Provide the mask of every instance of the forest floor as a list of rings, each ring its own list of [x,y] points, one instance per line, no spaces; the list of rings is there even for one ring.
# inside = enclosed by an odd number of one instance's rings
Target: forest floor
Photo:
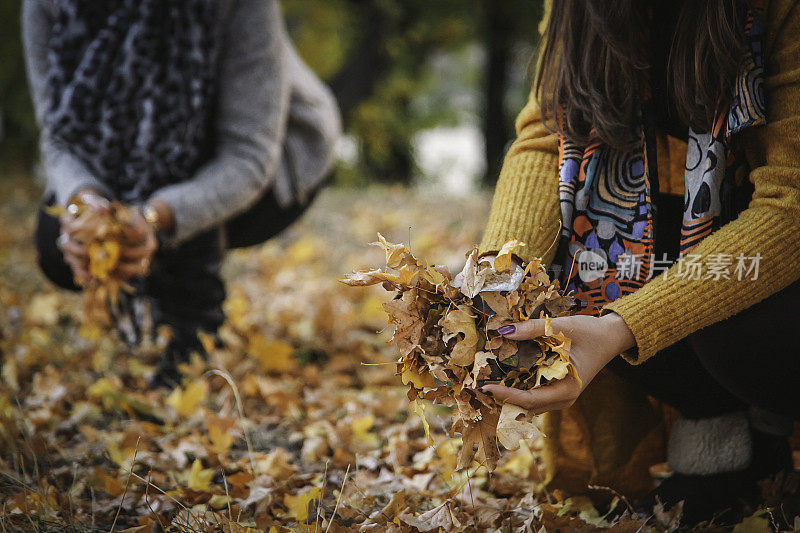
[[[482,192],[455,199],[425,191],[380,187],[358,190],[327,189],[301,221],[284,234],[261,247],[229,253],[224,270],[229,285],[222,348],[214,348],[207,366],[198,359],[184,367],[184,383],[174,391],[149,390],[144,381],[156,362],[156,353],[130,356],[112,332],[81,319],[81,295],[60,293],[47,283],[37,269],[31,239],[40,190],[23,178],[0,181],[0,351],[3,357],[0,402],[0,531],[281,531],[537,531],[611,529],[615,531],[668,530],[675,526],[674,517],[605,518],[586,500],[542,493],[540,441],[503,454],[499,467],[490,477],[483,468],[455,470],[459,439],[448,435],[449,410],[430,404],[426,410],[435,445],[428,448],[421,420],[412,410],[392,363],[396,358],[381,303],[388,297],[380,287],[350,288],[336,282],[344,273],[383,264],[383,252],[368,245],[380,230],[390,241],[409,243],[416,256],[460,270],[465,251],[478,241],[488,211],[489,195]],[[769,523],[765,514],[751,517],[742,531],[760,530]]]

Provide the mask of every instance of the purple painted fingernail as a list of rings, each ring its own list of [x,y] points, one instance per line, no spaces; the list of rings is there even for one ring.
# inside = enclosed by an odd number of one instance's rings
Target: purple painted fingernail
[[[507,335],[512,334],[516,331],[516,329],[514,325],[505,325],[507,326],[503,326],[497,330],[499,334],[503,335]]]

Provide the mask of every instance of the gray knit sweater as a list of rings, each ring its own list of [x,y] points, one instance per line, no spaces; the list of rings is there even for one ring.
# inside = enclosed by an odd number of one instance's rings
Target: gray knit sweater
[[[338,108],[331,93],[302,62],[291,45],[276,0],[220,0],[217,33],[220,43],[219,80],[214,132],[216,142],[215,153],[191,180],[162,188],[152,195],[165,201],[174,213],[177,228],[167,244],[176,245],[246,210],[271,187],[281,205],[290,205],[296,198],[301,200],[325,178],[332,162],[334,144],[340,133]],[[70,152],[53,145],[43,120],[47,101],[47,46],[56,12],[55,0],[24,0],[22,23],[28,76],[38,122],[41,128],[41,153],[49,190],[54,191],[58,203],[64,205],[80,188],[91,187],[110,195],[109,189]]]

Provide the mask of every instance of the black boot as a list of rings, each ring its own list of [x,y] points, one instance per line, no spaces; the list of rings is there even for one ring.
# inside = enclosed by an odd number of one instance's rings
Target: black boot
[[[660,502],[666,510],[683,501],[681,523],[688,526],[713,520],[715,524],[737,523],[748,506],[758,495],[758,487],[750,469],[754,452],[754,443],[745,412],[736,412],[712,418],[694,420],[678,419],[672,428],[668,450],[668,462],[675,473],[664,481],[653,491],[636,505],[637,511],[645,515],[652,514],[654,506]]]
[[[208,355],[198,337],[199,332],[215,335],[224,320],[222,305],[225,298],[225,288],[220,273],[223,256],[222,231],[215,229],[198,236],[174,249],[162,248],[146,281],[146,292],[153,300],[153,314],[156,324],[166,324],[172,329],[173,337],[151,381],[153,385],[174,386],[180,384],[178,365],[190,361],[191,354],[195,352],[207,359]]]
[[[755,407],[750,407],[749,414],[754,452],[749,474],[758,482],[775,476],[782,471],[787,472],[793,471],[793,464],[792,453],[789,438],[794,430],[794,421],[789,417],[777,414]]]
[[[668,459],[675,473],[664,481],[635,507],[643,514],[651,514],[654,506],[659,502],[667,509],[683,500],[682,525],[692,525],[713,520],[715,524],[735,524],[754,511],[761,501],[760,481],[774,477],[781,472],[790,472],[793,468],[789,437],[793,421],[751,409],[749,418],[744,412],[732,413],[709,419],[693,420],[679,419],[673,427],[668,452]]]
[[[176,337],[170,341],[160,359],[154,371],[147,380],[148,386],[153,389],[158,388],[163,388],[172,389],[182,384],[182,378],[179,365],[190,362],[192,354],[195,353],[200,356],[203,360],[208,361],[208,354],[200,342],[188,343],[185,339]]]

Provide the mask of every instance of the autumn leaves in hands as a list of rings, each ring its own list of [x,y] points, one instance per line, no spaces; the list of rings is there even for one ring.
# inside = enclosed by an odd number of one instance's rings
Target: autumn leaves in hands
[[[126,281],[149,273],[150,263],[158,245],[154,229],[145,219],[140,210],[115,202],[111,202],[94,193],[84,192],[75,196],[66,209],[50,208],[50,213],[59,216],[62,231],[57,244],[62,251],[66,263],[71,267],[77,284],[83,287],[86,294],[86,312],[100,319],[106,314],[106,301],[116,302],[119,291],[128,288]]]
[[[392,340],[400,352],[396,371],[408,387],[409,400],[424,399],[453,407],[451,433],[462,433],[463,446],[459,458],[459,468],[470,466],[473,458],[492,471],[498,459],[497,438],[506,447],[517,448],[520,439],[530,438],[534,429],[530,413],[501,399],[505,389],[523,391],[569,377],[579,382],[577,371],[570,362],[570,339],[561,332],[551,331],[546,323],[541,335],[521,343],[511,335],[499,335],[496,330],[509,323],[522,324],[531,317],[566,316],[574,304],[572,299],[562,294],[556,282],[552,282],[539,261],[532,261],[524,270],[512,256],[524,243],[510,240],[493,259],[481,259],[476,248],[468,252],[465,268],[453,281],[448,270],[431,266],[413,256],[405,245],[389,243],[380,235],[377,244],[385,250],[387,268],[360,272],[351,275],[342,282],[352,286],[381,284],[395,296],[383,305],[395,330]],[[487,383],[499,383],[502,387],[492,392]]]
[[[497,384],[484,385],[481,390],[502,402],[510,402],[537,414],[566,408],[572,405],[586,386],[606,364],[619,354],[632,347],[635,343],[633,335],[619,315],[611,313],[602,317],[580,315],[541,319],[534,319],[503,326],[497,331],[509,340],[522,341],[539,338],[544,335],[564,335],[570,342],[570,360],[574,371],[562,379],[549,382],[547,386],[528,390],[521,390]]]

